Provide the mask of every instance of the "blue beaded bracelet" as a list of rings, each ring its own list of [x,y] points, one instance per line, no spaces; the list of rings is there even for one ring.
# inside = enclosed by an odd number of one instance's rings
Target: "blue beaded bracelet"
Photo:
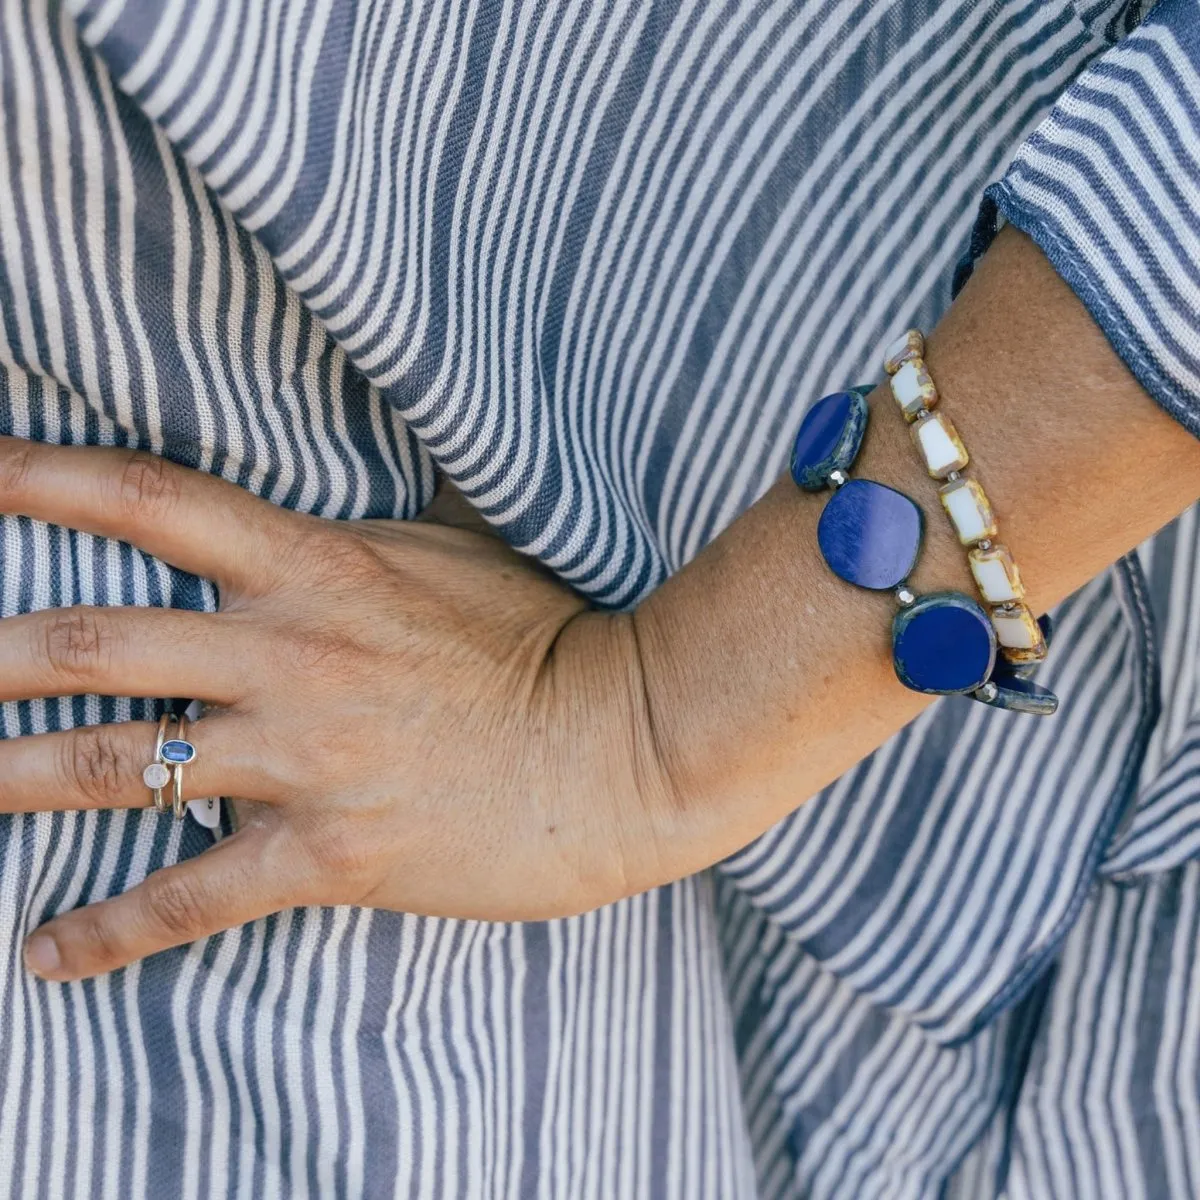
[[[906,583],[920,556],[924,529],[923,511],[907,494],[873,480],[847,477],[861,449],[869,418],[868,387],[857,387],[822,398],[809,409],[797,434],[791,460],[791,476],[799,487],[809,492],[832,491],[818,521],[817,538],[823,558],[834,573],[851,584],[875,591],[892,591],[899,606],[892,624],[892,657],[896,675],[905,686],[925,694],[962,694],[993,707],[1041,715],[1053,714],[1058,704],[1054,694],[1030,682],[1021,669],[998,659],[996,634],[988,614],[973,598],[954,590],[915,595]],[[1049,638],[1049,623],[1042,623],[1043,634]]]

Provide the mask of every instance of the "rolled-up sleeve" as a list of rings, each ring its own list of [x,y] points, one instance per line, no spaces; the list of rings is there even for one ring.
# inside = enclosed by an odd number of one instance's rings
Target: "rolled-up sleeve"
[[[970,252],[957,281],[960,287],[1003,219],[1033,238],[1065,281],[1072,287],[1149,395],[1194,434],[1200,437],[1200,0],[1161,0],[1143,22],[1090,64],[1058,100],[1048,116],[1019,149],[1003,177],[986,191]]]

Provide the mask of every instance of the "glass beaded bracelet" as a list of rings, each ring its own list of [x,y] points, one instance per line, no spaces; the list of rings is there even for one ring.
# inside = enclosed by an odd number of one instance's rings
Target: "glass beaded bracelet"
[[[869,418],[868,385],[833,394],[816,402],[805,416],[792,447],[791,474],[797,486],[809,492],[832,491],[818,521],[818,545],[829,568],[846,582],[871,590],[892,592],[899,606],[892,624],[892,657],[896,675],[906,687],[928,694],[963,694],[982,703],[1008,710],[1049,716],[1058,706],[1054,694],[1029,682],[1023,668],[997,656],[998,636],[991,617],[976,600],[958,591],[940,591],[917,596],[906,583],[919,558],[924,532],[924,513],[908,495],[873,480],[847,477],[861,449]],[[1049,622],[1038,627],[1042,640],[1049,638]]]
[[[1016,564],[1007,547],[997,542],[998,529],[994,511],[980,483],[961,474],[971,459],[951,420],[943,412],[933,411],[940,398],[924,360],[924,339],[920,330],[910,329],[887,348],[884,364],[893,396],[911,428],[912,437],[931,477],[942,482],[938,496],[962,544],[967,547],[969,564],[981,597],[989,605],[991,619],[997,633],[1000,654],[1011,664],[1032,667],[1045,659],[1048,647],[1042,629],[1024,600],[1024,590]]]

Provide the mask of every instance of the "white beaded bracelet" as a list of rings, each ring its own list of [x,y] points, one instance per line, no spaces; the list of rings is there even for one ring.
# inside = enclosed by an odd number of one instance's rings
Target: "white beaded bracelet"
[[[1009,550],[997,541],[998,528],[994,511],[980,483],[961,474],[971,459],[950,418],[935,410],[939,396],[924,359],[924,338],[920,331],[911,329],[887,347],[884,364],[895,401],[911,427],[910,432],[931,477],[941,482],[938,495],[962,544],[968,547],[968,559],[979,593],[987,604],[1001,654],[1013,664],[1035,664],[1045,659],[1047,648],[1043,631],[1027,603],[1017,566]]]

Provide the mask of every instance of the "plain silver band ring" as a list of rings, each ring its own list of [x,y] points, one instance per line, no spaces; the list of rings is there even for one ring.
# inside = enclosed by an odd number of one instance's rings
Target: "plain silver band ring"
[[[173,811],[176,819],[181,820],[186,816],[186,808],[183,796],[183,763],[175,763],[172,768],[173,774]],[[186,742],[189,723],[186,715],[181,715],[177,718],[178,726],[175,740]]]

